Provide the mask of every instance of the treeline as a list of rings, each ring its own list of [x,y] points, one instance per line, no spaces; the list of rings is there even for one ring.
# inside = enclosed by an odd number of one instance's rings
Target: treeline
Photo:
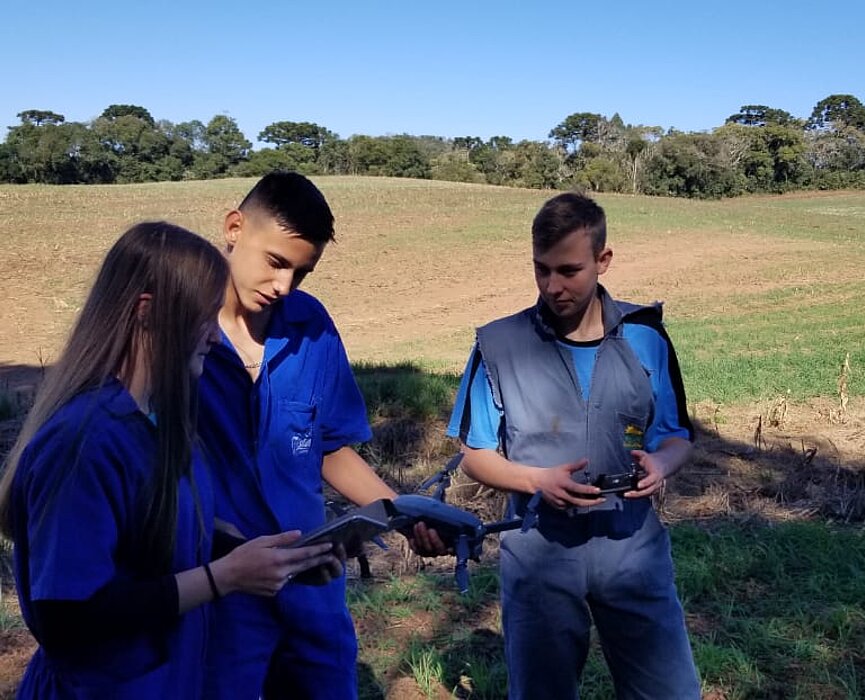
[[[206,123],[196,120],[179,123],[154,119],[146,108],[135,105],[111,105],[92,122],[67,122],[61,113],[32,109],[19,113],[20,124],[12,126],[0,148],[0,182],[65,184],[78,183],[115,183],[258,176],[275,169],[293,169],[308,175],[345,174],[421,178],[547,189],[577,186],[596,192],[621,192],[706,198],[810,188],[829,189],[865,186],[865,106],[853,95],[831,95],[816,104],[809,118],[797,118],[786,111],[762,105],[746,105],[711,132],[683,132],[659,127],[626,124],[618,114],[574,113],[550,130],[547,141],[514,140],[504,135],[490,138],[398,135],[374,137],[357,134],[346,139],[313,122],[275,121],[258,134],[258,140],[270,146],[256,150],[232,118],[219,114]]]

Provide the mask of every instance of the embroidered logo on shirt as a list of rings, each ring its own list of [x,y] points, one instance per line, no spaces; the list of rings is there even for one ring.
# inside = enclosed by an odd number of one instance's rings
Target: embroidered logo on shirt
[[[310,452],[312,442],[312,438],[308,435],[294,435],[291,439],[291,448],[294,455],[304,455]]]
[[[636,425],[632,424],[626,424],[624,431],[624,447],[629,450],[642,450],[644,444],[643,439],[644,433],[643,429]]]

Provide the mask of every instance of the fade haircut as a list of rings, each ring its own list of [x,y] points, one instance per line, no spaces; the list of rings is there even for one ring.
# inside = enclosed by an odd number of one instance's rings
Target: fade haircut
[[[606,223],[604,210],[592,199],[582,194],[569,192],[557,196],[547,201],[534,218],[532,226],[532,245],[539,253],[545,253],[568,235],[577,231],[585,231],[590,237],[593,252],[596,258],[604,250],[606,243]]]
[[[308,179],[299,173],[286,171],[275,171],[266,175],[253,187],[240,204],[239,210],[247,215],[256,211],[272,218],[284,229],[296,234],[305,240],[317,246],[322,246],[335,239],[334,232],[334,218],[326,199],[317,187]]]

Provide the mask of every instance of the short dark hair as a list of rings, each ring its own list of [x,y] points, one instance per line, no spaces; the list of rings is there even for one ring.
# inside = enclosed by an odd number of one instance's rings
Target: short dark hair
[[[307,178],[299,173],[286,171],[274,171],[264,176],[249,192],[238,207],[241,211],[247,213],[257,210],[275,219],[282,227],[295,233],[305,240],[317,245],[324,245],[334,240],[334,217],[324,196],[316,186]]]
[[[583,230],[590,236],[594,256],[600,255],[606,244],[606,222],[604,210],[592,199],[582,194],[569,192],[557,196],[547,201],[535,216],[532,226],[532,237],[533,247],[541,253],[546,252],[571,233]]]

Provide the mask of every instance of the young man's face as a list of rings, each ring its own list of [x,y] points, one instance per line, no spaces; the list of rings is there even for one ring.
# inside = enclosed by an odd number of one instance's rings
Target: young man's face
[[[224,227],[231,275],[226,303],[237,305],[237,310],[249,313],[256,313],[266,310],[276,301],[292,292],[314,268],[322,254],[324,246],[311,243],[292,231],[284,229],[275,219],[259,212],[244,213],[234,210],[227,215]]]
[[[533,249],[535,277],[541,298],[555,315],[563,320],[578,318],[583,314],[596,294],[598,277],[606,271],[612,257],[612,249],[604,248],[597,257],[593,254],[590,235],[584,230],[578,230],[569,234],[548,250],[543,252]]]

